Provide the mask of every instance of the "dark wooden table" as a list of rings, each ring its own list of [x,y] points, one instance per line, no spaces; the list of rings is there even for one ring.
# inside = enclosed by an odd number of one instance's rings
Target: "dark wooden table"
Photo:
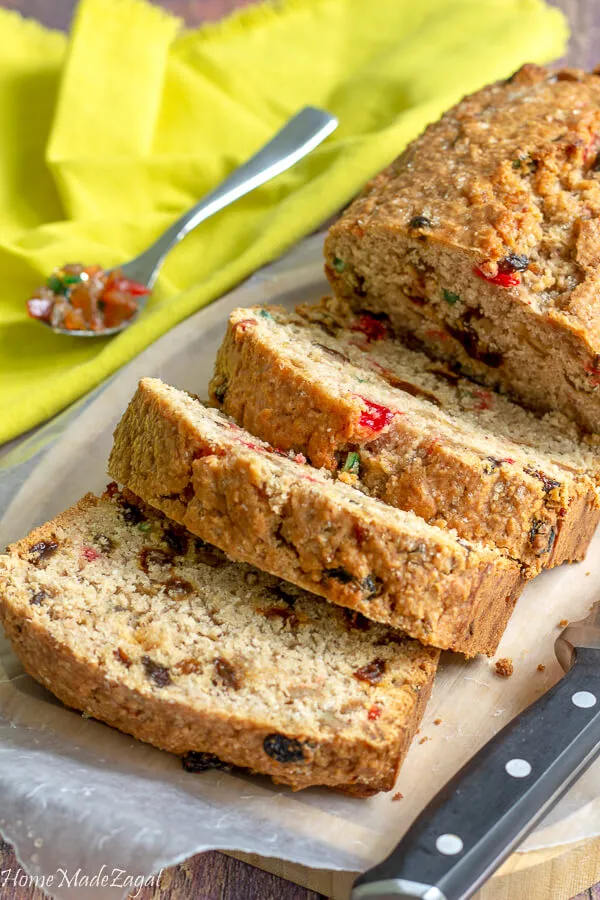
[[[187,897],[196,900],[326,900],[322,896],[217,852],[211,852],[197,855],[180,865],[165,871],[159,887],[145,889],[136,895],[141,900],[180,900]],[[600,62],[600,0],[549,0],[567,12],[573,34],[566,61],[573,65],[591,68]],[[190,25],[221,18],[235,8],[249,4],[253,0],[160,0],[159,4],[180,16]],[[0,6],[17,9],[24,15],[33,17],[51,27],[65,29],[69,26],[76,0],[0,0]],[[44,900],[45,896],[40,890],[20,887],[0,887],[0,900]],[[0,840],[0,871],[11,869],[14,873],[18,868],[18,863],[10,846]],[[572,899],[575,900],[600,900],[600,884]]]

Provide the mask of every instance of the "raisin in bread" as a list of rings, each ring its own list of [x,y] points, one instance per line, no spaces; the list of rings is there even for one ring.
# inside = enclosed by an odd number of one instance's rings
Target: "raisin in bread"
[[[212,399],[250,431],[281,449],[297,448],[315,465],[340,470],[338,476],[395,506],[412,510],[432,523],[446,523],[466,539],[491,540],[534,570],[582,558],[600,517],[597,441],[578,439],[576,426],[560,415],[538,417],[500,395],[477,386],[394,339],[387,318],[349,312],[343,303],[327,298],[315,307],[299,307],[297,315],[278,307],[238,309],[231,314],[227,333],[219,352],[211,388]]]
[[[218,411],[205,408],[198,400],[155,379],[144,379],[117,428],[109,463],[110,475],[195,534],[224,550],[230,558],[247,562],[379,622],[387,623],[430,645],[459,650],[469,655],[481,652],[493,654],[523,584],[519,565],[494,549],[462,541],[455,533],[431,526],[411,512],[397,510],[307,465],[303,457],[289,458],[248,433]]]
[[[12,547],[0,560],[0,618],[16,652],[28,672],[68,705],[162,749],[187,756],[192,766],[218,760],[260,772],[295,789],[324,784],[364,796],[393,787],[397,771],[418,724],[432,684],[439,653],[381,625],[374,625],[246,565],[230,563],[220,551],[201,542],[128,493],[120,494],[113,484],[101,500],[92,494]]]
[[[536,410],[560,410],[594,432],[600,431],[600,73],[572,69],[554,72],[529,64],[512,77],[465,98],[415,140],[399,158],[373,180],[329,231],[325,249],[327,274],[335,292],[359,308],[389,313],[396,328],[411,334],[428,351],[488,385],[501,387]]]

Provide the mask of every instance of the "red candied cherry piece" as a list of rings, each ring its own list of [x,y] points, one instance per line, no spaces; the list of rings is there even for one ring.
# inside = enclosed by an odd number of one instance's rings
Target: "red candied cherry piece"
[[[361,314],[351,327],[351,331],[363,333],[369,342],[381,340],[386,336],[387,332],[386,326],[379,320],[375,317],[369,314]]]
[[[54,301],[52,298],[44,297],[32,297],[27,302],[27,310],[29,317],[45,321],[49,321],[53,309]]]
[[[260,446],[252,442],[244,440],[240,438],[238,438],[239,443],[246,447],[255,451],[262,452],[273,452],[272,448],[268,448]]]
[[[247,318],[249,319],[244,319],[237,322],[234,327],[236,331],[238,328],[241,332],[245,332],[249,327],[257,324],[255,320]]]
[[[600,368],[593,363],[589,363],[584,366],[585,371],[590,377],[590,381],[593,386],[596,386],[600,384]]]
[[[96,550],[92,547],[88,546],[84,546],[82,550],[82,555],[88,562],[92,562],[100,558],[101,554]]]
[[[476,409],[482,411],[493,409],[494,401],[492,393],[485,389],[478,388],[473,391],[473,397],[477,400]]]
[[[510,287],[519,285],[521,282],[521,278],[518,272],[503,272],[499,271],[496,275],[492,276],[487,275],[476,266],[473,271],[476,275],[489,283],[504,287]]]
[[[110,281],[110,286],[107,282],[107,286],[110,290],[114,290],[128,294],[133,297],[138,296],[143,296],[151,293],[151,289],[148,286],[123,277],[116,277]]]
[[[361,413],[359,423],[361,426],[366,427],[376,432],[380,431],[389,424],[395,414],[392,410],[384,406],[369,400],[357,394],[366,407]]]

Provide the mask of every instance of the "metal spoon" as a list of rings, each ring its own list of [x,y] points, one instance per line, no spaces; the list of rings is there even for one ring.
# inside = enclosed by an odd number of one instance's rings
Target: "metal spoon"
[[[126,278],[152,288],[167,254],[196,226],[235,201],[290,168],[325,140],[337,128],[338,120],[326,111],[312,107],[305,107],[284,126],[267,144],[168,228],[149,248],[130,261],[117,267]],[[104,337],[118,333],[133,323],[149,299],[149,294],[137,299],[138,309],[134,316],[116,326],[98,331],[69,329],[48,324],[54,332],[77,337]]]

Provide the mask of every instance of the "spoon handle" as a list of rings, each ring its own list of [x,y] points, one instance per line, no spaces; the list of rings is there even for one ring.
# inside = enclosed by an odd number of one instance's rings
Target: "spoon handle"
[[[126,277],[152,287],[165,258],[172,248],[200,223],[251,191],[288,169],[309,153],[334,131],[338,123],[336,118],[327,112],[313,107],[305,107],[284,126],[273,138],[245,163],[232,172],[232,174],[169,227],[148,249],[125,265],[121,267]]]

